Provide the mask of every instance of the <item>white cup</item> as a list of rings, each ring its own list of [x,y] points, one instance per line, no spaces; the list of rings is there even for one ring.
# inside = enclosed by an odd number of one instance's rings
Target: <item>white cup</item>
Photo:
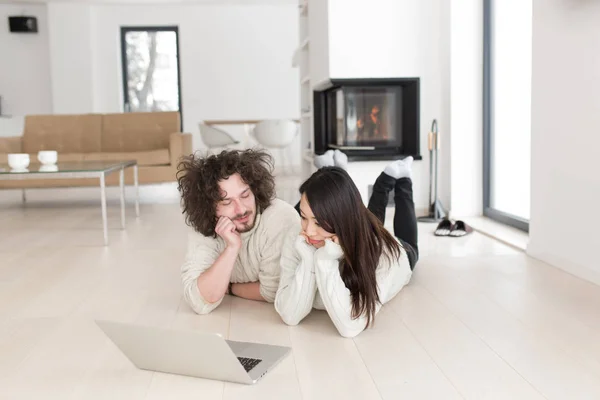
[[[12,153],[8,155],[8,163],[12,170],[23,170],[28,167],[30,162],[30,158],[29,154],[23,153]]]
[[[39,151],[37,157],[39,161],[42,165],[52,165],[56,164],[57,160],[57,151]]]

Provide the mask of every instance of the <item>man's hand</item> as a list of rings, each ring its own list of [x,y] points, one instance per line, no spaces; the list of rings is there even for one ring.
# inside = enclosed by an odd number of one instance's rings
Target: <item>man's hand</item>
[[[242,242],[241,241],[241,237],[234,224],[228,217],[221,216],[219,219],[215,228],[215,232],[222,238],[223,238],[227,246],[238,251],[240,250]]]

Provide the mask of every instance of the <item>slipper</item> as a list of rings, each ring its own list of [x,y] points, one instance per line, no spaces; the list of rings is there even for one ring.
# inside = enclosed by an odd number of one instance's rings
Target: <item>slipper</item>
[[[472,232],[473,230],[470,226],[465,223],[465,222],[459,220],[454,223],[448,236],[455,237],[461,237],[466,235]]]
[[[447,219],[443,219],[439,224],[434,232],[435,237],[436,236],[448,236],[451,232],[453,225],[451,221]]]

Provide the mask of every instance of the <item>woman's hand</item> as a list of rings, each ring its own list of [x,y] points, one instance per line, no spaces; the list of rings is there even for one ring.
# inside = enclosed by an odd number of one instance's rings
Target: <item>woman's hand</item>
[[[304,239],[306,243],[310,245],[309,239],[307,234],[303,231],[301,231],[300,234]]]
[[[302,232],[297,236],[296,240],[295,245],[296,250],[301,254],[312,254],[315,252],[316,248],[309,243],[306,235]]]
[[[319,249],[320,254],[327,259],[338,259],[342,257],[344,253],[341,244],[340,246],[340,241],[337,235],[333,235],[327,238],[326,238],[324,242],[325,244],[322,249]]]

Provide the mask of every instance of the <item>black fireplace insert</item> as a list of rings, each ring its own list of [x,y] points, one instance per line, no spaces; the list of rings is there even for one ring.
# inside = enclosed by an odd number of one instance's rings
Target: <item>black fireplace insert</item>
[[[399,159],[410,155],[417,159],[421,159],[419,148],[419,78],[387,78],[383,79],[333,79],[326,87],[314,91],[314,114],[315,154],[321,154],[330,149],[340,149],[352,160],[374,160]]]

